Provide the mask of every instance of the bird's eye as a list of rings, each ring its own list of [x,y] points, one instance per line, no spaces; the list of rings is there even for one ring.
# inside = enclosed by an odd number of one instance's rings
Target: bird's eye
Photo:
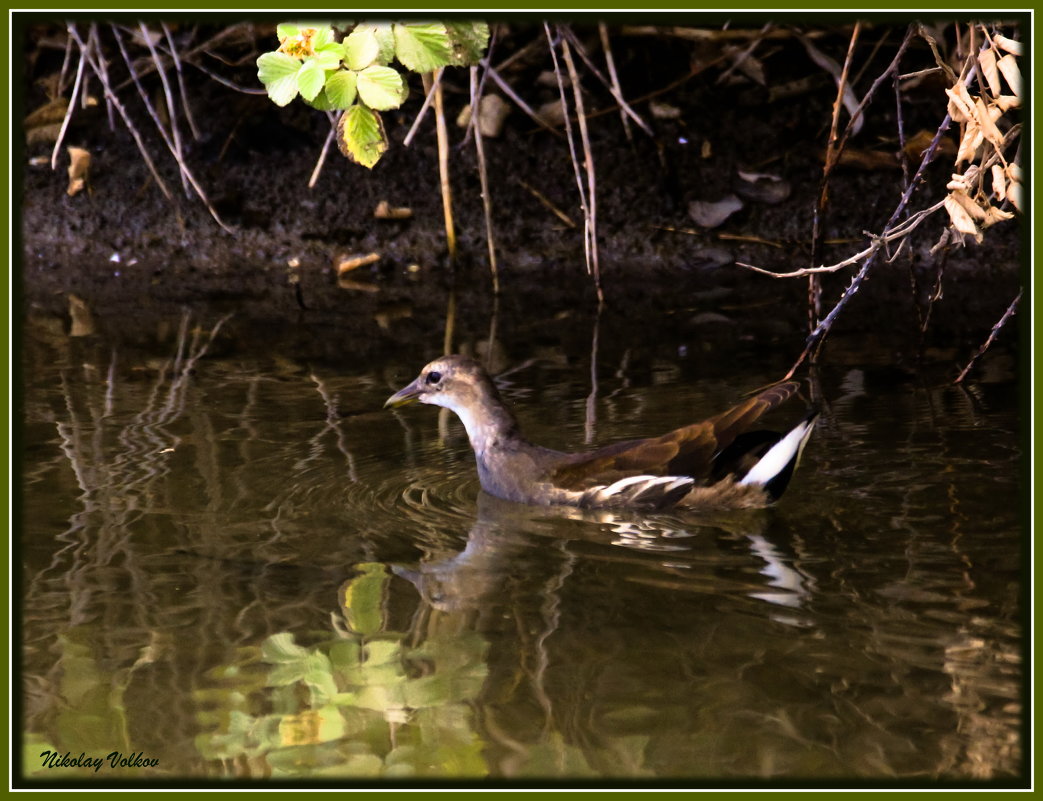
[[[426,380],[428,384],[436,384],[442,379],[441,373],[434,371],[429,373]]]

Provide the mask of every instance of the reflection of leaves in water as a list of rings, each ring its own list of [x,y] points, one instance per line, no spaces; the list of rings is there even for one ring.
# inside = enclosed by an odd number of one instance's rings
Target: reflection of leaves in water
[[[350,630],[306,648],[295,641],[293,633],[283,631],[266,638],[260,649],[260,661],[246,654],[254,669],[225,668],[220,674],[233,682],[233,687],[211,696],[220,707],[200,717],[210,732],[197,738],[197,748],[207,759],[218,760],[263,756],[273,775],[386,776],[442,775],[459,776],[487,775],[488,771],[482,755],[485,744],[474,729],[471,708],[482,688],[487,673],[485,640],[477,634],[436,634],[417,647],[407,646],[404,634],[384,631],[383,605],[388,575],[382,565],[361,565],[361,574],[341,588],[341,603]],[[264,666],[263,687],[259,687],[255,669]],[[274,710],[257,715],[256,709]]]

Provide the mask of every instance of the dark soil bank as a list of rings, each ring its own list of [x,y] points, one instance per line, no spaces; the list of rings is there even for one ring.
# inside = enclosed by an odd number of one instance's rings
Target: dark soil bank
[[[474,149],[453,122],[468,99],[467,69],[446,70],[454,211],[461,255],[454,275],[447,265],[433,116],[428,112],[410,148],[401,144],[424,99],[419,79],[412,75],[410,100],[383,116],[392,147],[372,172],[352,164],[332,148],[313,190],[306,187],[330,128],[326,116],[297,102],[281,110],[263,96],[239,93],[186,66],[187,92],[201,136],[196,142],[181,119],[187,163],[232,233],[221,229],[199,201],[183,192],[176,166],[144,110],[105,25],[100,27],[119,94],[176,199],[163,197],[124,124],[110,129],[104,101],[75,113],[64,142],[92,152],[89,191],[68,197],[64,145],[58,171],[39,164],[54,142],[30,142],[21,158],[21,277],[27,311],[67,316],[70,293],[82,298],[106,333],[145,336],[158,317],[185,305],[236,311],[227,329],[263,347],[289,347],[317,358],[361,360],[408,347],[430,353],[440,349],[449,286],[456,283],[460,336],[486,331],[492,306],[484,224]],[[749,77],[716,41],[697,43],[676,37],[625,35],[613,27],[613,46],[625,97],[640,98],[675,83],[654,99],[677,111],[677,118],[653,117],[647,100],[634,105],[656,132],[653,139],[634,126],[629,141],[616,111],[593,117],[589,125],[597,178],[597,221],[601,268],[613,336],[645,339],[665,330],[696,338],[732,335],[798,355],[806,328],[806,280],[774,280],[736,266],[737,260],[780,271],[809,266],[812,225],[836,85],[793,35],[766,40],[754,52],[765,83]],[[485,140],[501,286],[502,337],[546,335],[596,303],[584,265],[582,218],[567,140],[540,128],[514,107],[499,138]],[[907,361],[916,355],[921,317],[940,271],[942,292],[931,310],[926,345],[944,345],[954,363],[968,359],[1018,291],[1020,238],[1016,220],[989,229],[983,244],[930,254],[948,220],[937,214],[922,226],[891,263],[880,259],[870,280],[842,314],[830,344],[877,335]],[[864,232],[879,232],[899,201],[904,176],[899,166],[866,168],[843,165],[833,173],[819,264],[840,261],[868,245]],[[501,27],[492,61],[497,63],[533,44],[501,74],[533,108],[557,98],[541,26]],[[692,201],[716,201],[742,187],[739,170],[775,175],[791,188],[787,198],[751,199],[719,228],[698,230],[688,211]],[[61,28],[41,26],[26,30],[25,111],[45,103],[41,82],[60,69],[64,51],[47,43],[63,35]],[[199,63],[244,87],[257,88],[255,57],[275,42],[266,26],[256,26],[256,38],[226,42]],[[899,148],[894,89],[888,80],[849,148],[892,156]],[[859,97],[890,62],[906,28],[872,25],[862,35],[855,59]],[[946,110],[941,86],[926,81],[902,94],[903,135],[933,134]],[[942,199],[952,167],[952,154],[939,157],[908,208],[914,212]],[[815,46],[842,65],[851,30],[816,30]],[[354,286],[338,287],[335,265],[340,258],[373,252],[380,259],[349,274]],[[585,70],[588,112],[612,108],[609,92]],[[831,308],[854,273],[847,270],[824,278],[823,312]],[[903,61],[903,73],[933,65],[927,45],[917,39]],[[180,25],[176,34],[186,51],[221,29]],[[372,213],[380,201],[413,210],[409,220],[376,220]],[[596,29],[577,26],[593,58],[603,63]],[[567,227],[531,190],[570,215],[576,227]],[[142,80],[160,103],[160,84],[154,72]],[[995,347],[1013,346],[1016,326],[1010,324]],[[741,24],[759,31],[763,20]]]

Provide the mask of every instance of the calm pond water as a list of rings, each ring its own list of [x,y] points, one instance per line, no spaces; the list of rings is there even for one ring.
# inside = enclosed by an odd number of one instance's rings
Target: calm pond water
[[[774,510],[707,519],[683,514],[601,514],[529,509],[482,495],[463,428],[428,406],[382,412],[383,399],[412,378],[428,357],[404,352],[395,363],[344,371],[271,356],[229,356],[206,350],[216,318],[157,320],[165,332],[155,353],[93,337],[70,339],[51,321],[30,320],[27,330],[19,548],[24,769],[29,779],[70,780],[279,777],[334,778],[673,779],[681,781],[1014,779],[1022,772],[1023,537],[1017,388],[1010,375],[954,389],[945,382],[859,364],[829,367],[804,391],[824,412],[789,492]],[[787,365],[736,359],[705,377],[683,343],[599,362],[593,396],[589,354],[550,348],[499,363],[503,389],[532,440],[560,449],[660,432],[719,411],[746,392],[778,378]],[[101,766],[49,766],[45,752],[99,760]],[[773,414],[780,427],[804,415],[797,400]]]

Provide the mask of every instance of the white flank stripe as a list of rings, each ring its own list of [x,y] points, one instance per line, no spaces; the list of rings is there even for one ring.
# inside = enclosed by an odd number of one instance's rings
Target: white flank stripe
[[[641,475],[637,476],[633,476],[618,480],[618,481],[599,490],[600,494],[608,496],[617,494],[633,484],[656,480],[658,477],[650,475]]]

